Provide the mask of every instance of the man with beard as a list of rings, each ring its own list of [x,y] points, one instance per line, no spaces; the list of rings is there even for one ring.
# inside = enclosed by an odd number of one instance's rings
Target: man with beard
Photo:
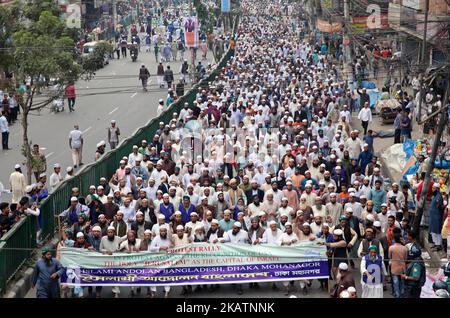
[[[214,205],[214,209],[216,213],[215,217],[220,221],[223,217],[223,212],[226,210],[231,209],[231,208],[228,201],[225,200],[225,197],[223,192],[218,192],[217,195],[217,199]]]
[[[152,236],[153,238],[159,235],[159,230],[161,226],[166,226],[165,217],[164,215],[160,214],[157,218],[158,222],[155,224],[153,226],[151,232],[152,230]]]
[[[276,244],[279,242],[280,238],[283,233],[277,226],[276,222],[272,220],[268,222],[269,227],[268,229],[264,231],[261,241],[262,244]]]
[[[190,215],[190,220],[185,226],[188,233],[188,234],[193,236],[196,231],[197,228],[204,228],[204,222],[198,220],[199,218],[198,214],[196,212],[192,212]]]
[[[352,130],[350,138],[348,138],[345,142],[345,147],[349,152],[350,159],[351,158],[358,158],[360,153],[361,153],[362,147],[362,141],[357,136],[356,132]]]
[[[60,298],[60,288],[59,279],[62,275],[64,273],[64,269],[58,260],[53,258],[51,250],[46,247],[42,251],[42,257],[36,264],[34,268],[32,279],[32,286],[33,288],[37,287],[36,292],[36,298]]]
[[[151,230],[151,229],[153,225],[151,222],[145,221],[145,219],[144,214],[140,211],[139,210],[136,214],[136,221],[134,221],[131,225],[131,230],[135,232],[138,239],[142,240],[144,237],[144,232],[147,230]]]
[[[373,245],[377,247],[380,252],[380,256],[384,257],[383,248],[381,244],[378,239],[375,238],[375,234],[374,229],[368,227],[365,231],[365,235],[357,251],[358,257],[362,258],[363,257],[369,253],[369,247]]]
[[[362,258],[361,263],[361,276],[362,294],[362,298],[383,298],[383,283],[387,274],[386,268],[382,258],[378,253],[378,248],[374,245],[369,246],[369,253]]]
[[[251,183],[251,188],[246,191],[245,192],[247,203],[252,202],[254,196],[258,196],[259,200],[259,201],[263,201],[264,197],[264,191],[260,190],[258,186],[258,182],[255,180],[254,179]]]
[[[245,196],[244,192],[242,189],[238,188],[238,184],[236,179],[234,178],[230,180],[230,189],[228,190],[229,198],[230,202],[229,202],[231,206],[235,206],[236,205],[239,198],[244,198]]]
[[[326,215],[327,217],[331,217],[331,222],[334,226],[338,224],[339,222],[339,218],[341,215],[343,211],[342,206],[342,204],[338,203],[337,200],[337,194],[333,192],[333,193],[330,194],[330,202],[326,204]]]
[[[298,238],[296,234],[293,231],[293,226],[290,222],[286,222],[284,226],[285,226],[285,232],[281,235],[277,244],[283,246],[289,246],[298,242]],[[284,295],[288,295],[290,291],[290,285],[294,285],[294,281],[289,282],[285,281],[283,284],[285,291]]]
[[[356,194],[352,192],[351,192],[349,196],[349,202],[346,203],[344,207],[345,212],[346,211],[350,209],[352,210],[352,213],[353,217],[358,218],[358,219],[362,217],[362,208],[361,203],[356,201]]]
[[[210,243],[215,243],[222,242],[224,241],[223,237],[224,233],[224,230],[223,229],[219,227],[219,221],[215,219],[214,218],[211,222],[211,226],[206,235],[207,241]]]
[[[358,237],[358,234],[349,226],[348,219],[345,215],[343,215],[339,217],[339,224],[336,225],[332,230],[336,229],[340,229],[343,231],[344,235],[345,242],[347,243],[347,254],[350,255],[354,246],[357,241]],[[354,269],[354,264],[353,260],[350,260],[350,264]]]
[[[98,222],[93,226],[99,226],[101,230],[101,236],[105,236],[107,234],[108,222],[104,214],[100,214],[98,217]]]
[[[262,238],[265,230],[261,226],[259,217],[257,216],[258,217],[253,217],[251,220],[251,226],[248,232],[248,238],[249,244],[256,245],[261,243],[262,242]]]
[[[160,203],[159,210],[160,214],[164,215],[165,217],[166,223],[169,223],[171,218],[175,211],[175,209],[174,205],[170,202],[170,197],[167,193],[163,195],[163,202]]]
[[[247,244],[248,240],[248,233],[245,231],[241,229],[243,225],[239,222],[234,222],[233,227],[231,230],[227,231],[224,235],[223,242],[226,243],[228,242],[234,244]],[[241,284],[237,284],[237,292],[238,296],[243,294],[242,286]]]
[[[168,236],[168,225],[164,225],[159,227],[160,234],[155,237],[151,242],[149,250],[154,253],[160,253],[160,251],[166,251],[170,248],[172,244],[171,241]],[[156,295],[156,286],[152,286],[150,287],[151,293],[151,298],[154,298]],[[169,297],[170,290],[170,286],[164,286],[165,294],[165,298]]]
[[[321,198],[320,197],[316,197],[315,201],[315,205],[312,206],[312,210],[315,217],[320,216],[318,217],[325,218],[327,214],[326,208],[323,204],[323,202]]]
[[[355,287],[355,281],[352,273],[348,270],[348,264],[341,262],[338,267],[338,272],[336,284],[331,294],[332,299],[333,298],[338,298],[342,291],[346,290],[350,287]]]
[[[288,205],[295,209],[298,207],[299,203],[299,197],[297,191],[293,189],[293,185],[291,181],[287,181],[289,182],[286,182],[286,189],[282,191],[283,195],[283,199],[284,197],[288,199]]]
[[[310,226],[312,234],[316,235],[321,232],[322,228],[322,224],[323,218],[321,215],[315,215],[314,218],[314,222],[311,223]]]
[[[197,243],[202,243],[207,242],[207,236],[206,238],[205,228],[203,227],[196,227],[194,233],[192,240],[192,242]]]
[[[122,211],[118,211],[116,215],[116,220],[110,223],[112,224],[109,224],[113,227],[114,227],[116,235],[120,237],[122,237],[126,236],[127,230],[127,224],[123,219],[123,213]]]
[[[116,235],[116,230],[113,226],[109,226],[107,229],[107,235],[103,237],[102,238],[100,244],[99,251],[104,254],[111,255],[115,252],[117,252],[119,247],[119,244],[124,240],[120,238],[120,237]]]

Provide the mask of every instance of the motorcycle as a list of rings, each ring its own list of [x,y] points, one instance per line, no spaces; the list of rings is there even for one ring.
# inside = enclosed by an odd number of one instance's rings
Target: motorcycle
[[[59,97],[55,99],[54,100],[52,104],[52,111],[55,113],[64,111],[64,99],[63,97]]]
[[[132,61],[135,62],[136,62],[137,58],[137,52],[132,52],[130,53]]]

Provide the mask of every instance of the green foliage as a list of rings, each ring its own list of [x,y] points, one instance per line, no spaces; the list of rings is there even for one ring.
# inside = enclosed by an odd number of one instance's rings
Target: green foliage
[[[19,7],[16,2],[11,5],[5,6],[0,6],[0,48],[3,48],[0,51],[0,67],[6,70],[10,70],[11,67],[14,63],[12,35],[19,30],[20,26],[19,20],[20,12]]]
[[[106,42],[100,42],[94,49],[92,53],[82,58],[82,66],[85,73],[84,75],[89,79],[94,73],[96,71],[104,66],[105,62],[109,53],[113,51],[113,47],[110,43]]]
[[[39,20],[41,16],[41,13],[45,11],[50,12],[51,15],[58,17],[59,15],[59,10],[56,4],[56,1],[50,0],[25,0],[23,4],[23,15],[32,22],[35,22]]]

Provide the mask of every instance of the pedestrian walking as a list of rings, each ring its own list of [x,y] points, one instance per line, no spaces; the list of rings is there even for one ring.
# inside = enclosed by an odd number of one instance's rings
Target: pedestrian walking
[[[9,180],[11,192],[12,192],[12,203],[18,203],[20,200],[26,193],[25,191],[27,184],[25,177],[22,172],[20,164],[16,164],[14,168],[15,170],[10,176]]]
[[[186,59],[184,59],[184,61],[180,67],[180,72],[183,79],[183,81],[186,85],[188,83],[189,75],[189,65]]]
[[[150,76],[150,72],[148,70],[145,66],[146,65],[142,64],[140,69],[139,72],[139,79],[140,79],[142,83],[142,87],[144,91],[147,91],[147,83]]]
[[[439,252],[443,249],[442,242],[442,236],[441,234],[444,217],[444,212],[445,208],[443,199],[442,195],[440,191],[440,183],[434,183],[433,186],[432,199],[430,205],[429,231],[431,234],[433,245],[431,250]]]
[[[362,258],[361,263],[361,276],[362,294],[362,298],[383,298],[383,283],[387,274],[387,271],[382,258],[379,254],[378,249],[374,244],[369,247],[369,253]]]
[[[111,120],[111,124],[109,128],[108,126],[108,142],[112,150],[116,148],[119,143],[120,130],[118,126],[117,128],[116,122],[115,120]]]
[[[164,67],[162,63],[161,61],[157,67],[157,82],[160,88],[163,88],[164,86],[164,76],[165,72],[164,71]]]
[[[69,146],[72,151],[73,168],[75,169],[79,166],[83,166],[82,159],[83,138],[83,134],[79,129],[79,125],[74,125],[74,130],[72,130],[69,134]]]
[[[170,65],[168,65],[164,73],[164,80],[167,84],[168,89],[172,88],[172,84],[174,80],[174,76],[173,72],[170,67]]]
[[[68,104],[70,112],[73,112],[74,110],[75,103],[76,97],[75,86],[73,82],[71,82],[66,86],[65,90],[65,94],[68,100]]]
[[[117,59],[121,59],[120,58],[121,44],[118,40],[118,42],[116,42],[115,46],[115,50],[117,57]]]
[[[0,130],[2,134],[2,149],[5,150],[10,150],[8,143],[9,139],[9,127],[8,120],[6,116],[7,114],[5,110],[2,111],[2,116],[0,116]]]
[[[36,264],[34,268],[32,279],[32,287],[35,288],[36,286],[36,298],[60,298],[60,286],[59,279],[64,272],[64,268],[58,260],[52,256],[52,251],[47,247],[42,250],[42,257]]]
[[[184,79],[185,78],[181,77],[180,76],[179,81],[176,85],[176,87],[175,91],[178,98],[184,95]]]
[[[126,58],[127,56],[127,51],[128,45],[127,40],[126,38],[122,38],[120,44],[122,56],[122,58]]]
[[[368,134],[367,133],[369,123],[372,121],[372,113],[368,102],[366,102],[365,101],[364,106],[359,112],[358,117],[361,121],[362,126],[364,130],[364,135]]]
[[[46,158],[44,154],[40,151],[40,148],[38,144],[34,144],[32,149],[31,154],[32,159],[31,164],[32,171],[35,177],[37,183],[38,181],[39,183],[39,177],[41,174],[46,172],[47,168]]]
[[[158,62],[159,62],[159,55],[160,49],[159,45],[157,41],[155,41],[154,47],[155,61]]]

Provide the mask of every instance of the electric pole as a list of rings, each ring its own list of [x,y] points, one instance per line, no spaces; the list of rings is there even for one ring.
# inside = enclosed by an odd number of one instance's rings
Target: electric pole
[[[115,39],[116,34],[117,16],[117,9],[116,0],[112,0],[112,26],[114,38]]]
[[[352,68],[351,65],[351,53],[350,40],[348,35],[349,29],[350,20],[349,7],[349,0],[344,0],[344,36],[343,40],[344,44],[344,55],[345,59],[344,64],[344,74],[345,74],[347,78],[347,82],[351,90],[352,88],[353,90],[353,85],[354,81]]]
[[[425,1],[424,24],[424,30],[422,42],[421,53],[421,60],[419,64],[419,72],[420,94],[420,98],[418,108],[418,117],[419,115],[418,121],[420,121],[421,114],[422,110],[422,104],[424,96],[423,81],[423,74],[425,71],[427,67],[426,66],[426,60],[429,60],[426,58],[427,36],[428,18],[429,4],[429,0]]]

